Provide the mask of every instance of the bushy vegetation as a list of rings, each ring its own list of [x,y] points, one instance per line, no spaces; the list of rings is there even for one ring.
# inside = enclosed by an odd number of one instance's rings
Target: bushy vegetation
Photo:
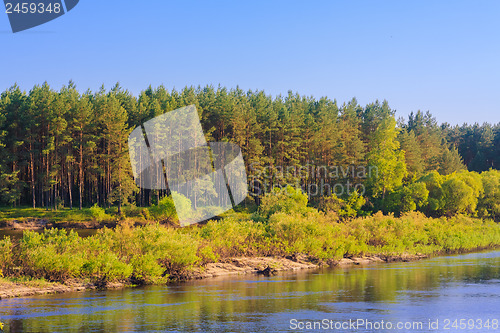
[[[100,221],[112,219],[112,217],[106,213],[104,208],[100,207],[96,204],[94,204],[89,210],[91,218],[95,220],[100,222]]]
[[[300,189],[296,189],[291,186],[287,186],[283,188],[274,188],[273,191],[263,196],[259,211],[259,215],[265,218],[268,218],[272,215],[277,212],[289,213],[296,212],[305,212],[309,210],[307,206],[308,202],[308,197]]]
[[[421,177],[414,182],[406,186],[402,186],[390,194],[387,201],[383,205],[385,211],[399,214],[410,211],[418,210],[432,216],[453,216],[459,214],[464,214],[475,217],[490,218],[498,221],[500,217],[499,213],[500,195],[500,172],[496,170],[491,170],[480,174],[476,172],[470,172],[463,170],[446,175],[440,175],[437,171],[433,171]]]
[[[121,225],[115,229],[103,229],[93,236],[82,238],[72,231],[49,229],[41,233],[26,231],[16,247],[8,237],[0,241],[0,269],[4,276],[15,277],[28,276],[32,278],[62,282],[73,278],[89,280],[98,285],[114,281],[125,281],[136,284],[156,284],[188,276],[193,268],[237,256],[282,256],[302,253],[319,260],[338,259],[351,256],[371,255],[430,254],[442,252],[453,252],[500,246],[500,226],[495,222],[473,218],[460,214],[450,218],[430,218],[419,212],[405,212],[400,218],[380,213],[365,217],[339,219],[336,208],[320,211],[307,206],[307,196],[292,187],[281,191],[275,191],[265,196],[258,211],[252,214],[231,212],[221,221],[209,221],[206,225],[183,228],[166,227],[156,224],[133,228]],[[360,195],[346,201],[330,198],[323,207],[341,207],[339,211],[353,211],[361,206]],[[419,194],[421,185],[413,189]],[[420,201],[423,196],[415,195]]]
[[[65,281],[72,278],[88,279],[98,284],[114,281],[130,280],[135,283],[157,283],[168,280],[170,274],[179,274],[200,261],[197,252],[199,247],[198,240],[187,234],[183,234],[157,225],[138,228],[119,227],[114,230],[110,229],[102,229],[94,236],[84,238],[80,237],[73,231],[53,229],[48,229],[41,233],[30,231],[24,233],[18,247],[14,248],[11,241],[8,237],[0,241],[2,252],[0,267],[5,275],[14,275],[27,276],[46,279],[50,281]]]

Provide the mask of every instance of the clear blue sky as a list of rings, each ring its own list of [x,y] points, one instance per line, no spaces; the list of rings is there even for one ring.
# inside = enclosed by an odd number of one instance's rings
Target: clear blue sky
[[[4,90],[16,82],[25,90],[46,81],[57,90],[71,78],[82,92],[88,88],[96,91],[103,82],[108,89],[117,81],[136,95],[150,85],[157,86],[163,84],[168,88],[210,84],[264,90],[269,94],[286,94],[288,90],[315,97],[327,96],[341,103],[355,96],[361,104],[386,99],[399,116],[407,117],[409,111],[430,110],[439,122],[464,123],[500,122],[500,1],[244,1],[166,1],[80,0],[79,5],[66,15],[47,24],[12,35],[6,14],[0,13],[1,66],[0,90]]]

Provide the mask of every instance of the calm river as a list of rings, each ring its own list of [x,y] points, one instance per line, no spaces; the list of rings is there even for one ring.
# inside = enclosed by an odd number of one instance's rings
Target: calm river
[[[376,264],[364,267],[328,269],[295,273],[288,273],[272,277],[245,276],[195,281],[171,286],[107,291],[96,291],[27,298],[0,300],[0,321],[6,323],[6,332],[236,332],[302,332],[306,331],[371,332],[499,332],[500,308],[500,250],[480,253],[435,258],[409,263]]]

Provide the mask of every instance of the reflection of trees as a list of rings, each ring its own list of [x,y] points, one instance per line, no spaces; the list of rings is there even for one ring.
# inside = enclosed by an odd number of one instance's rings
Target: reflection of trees
[[[271,278],[248,276],[237,279],[231,278],[190,282],[166,287],[154,287],[82,294],[71,294],[27,301],[22,305],[28,308],[43,307],[54,312],[49,316],[27,318],[12,324],[27,331],[52,332],[54,327],[71,327],[81,331],[101,330],[108,332],[138,329],[146,331],[168,329],[183,331],[199,331],[217,323],[238,322],[253,322],[263,314],[262,318],[275,313],[310,310],[335,313],[348,303],[396,303],[401,292],[411,299],[440,298],[440,288],[449,283],[474,282],[496,279],[500,276],[500,258],[490,259],[464,259],[460,257],[450,257],[411,263],[394,263],[342,269],[327,269],[317,272],[308,271]],[[19,314],[19,308],[13,307],[5,315]]]

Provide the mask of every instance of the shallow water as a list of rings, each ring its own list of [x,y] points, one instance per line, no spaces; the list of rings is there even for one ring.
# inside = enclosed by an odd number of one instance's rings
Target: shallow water
[[[7,236],[14,240],[17,240],[22,238],[24,231],[25,230],[23,230],[22,230],[0,229],[0,239],[2,239]],[[81,237],[86,237],[91,236],[97,233],[99,231],[96,229],[73,229],[69,228],[65,230],[74,230]],[[43,232],[43,230],[34,230],[37,232]]]
[[[6,323],[6,332],[290,332],[298,331],[349,332],[499,332],[500,308],[500,251],[487,252],[436,258],[408,263],[374,264],[366,267],[309,270],[297,273],[287,273],[273,277],[245,276],[210,279],[168,286],[108,291],[97,291],[5,300],[0,301],[0,320]]]

